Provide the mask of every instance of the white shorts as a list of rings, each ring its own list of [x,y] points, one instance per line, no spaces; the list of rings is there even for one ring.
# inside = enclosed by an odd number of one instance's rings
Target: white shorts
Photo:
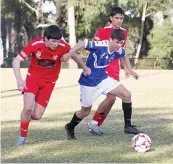
[[[86,107],[87,107],[91,106],[96,99],[101,95],[103,94],[105,95],[110,92],[110,91],[114,89],[121,84],[120,82],[110,77],[108,77],[102,81],[97,86],[91,87],[80,85],[80,100],[81,106]]]

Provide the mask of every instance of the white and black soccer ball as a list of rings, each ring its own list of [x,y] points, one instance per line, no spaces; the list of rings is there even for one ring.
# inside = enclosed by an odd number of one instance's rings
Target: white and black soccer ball
[[[131,142],[132,144],[133,149],[137,152],[146,152],[150,150],[151,140],[149,136],[143,133],[139,133],[141,134],[138,134],[133,137]]]

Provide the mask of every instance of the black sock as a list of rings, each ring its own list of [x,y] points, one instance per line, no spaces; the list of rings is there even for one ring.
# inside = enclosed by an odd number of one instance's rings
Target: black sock
[[[78,118],[76,115],[76,114],[75,112],[72,119],[67,125],[67,127],[70,128],[74,129],[75,127],[76,126],[80,123],[82,119]]]
[[[131,126],[131,122],[132,110],[132,103],[126,103],[122,102],[122,108],[124,112],[124,117],[125,127],[127,127]]]

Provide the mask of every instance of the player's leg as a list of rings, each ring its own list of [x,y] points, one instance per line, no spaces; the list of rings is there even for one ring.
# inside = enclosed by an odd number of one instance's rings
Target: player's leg
[[[109,92],[109,94],[114,95],[122,99],[122,106],[124,113],[124,123],[125,121],[124,132],[126,133],[137,134],[141,132],[133,126],[131,125],[132,109],[131,94],[124,86],[120,84],[119,86],[118,86],[114,89]]]
[[[49,102],[49,100],[50,98],[55,85],[55,83],[43,83],[43,84],[39,86],[39,91],[35,99],[35,103],[32,111],[32,116],[30,117],[34,120],[38,120],[41,119],[41,118],[44,113],[47,106]]]
[[[44,113],[46,108],[38,103],[36,102],[35,102],[32,112],[31,119],[33,120],[37,120],[41,119],[41,118]]]
[[[21,113],[20,128],[20,136],[16,143],[16,146],[21,146],[25,144],[26,138],[28,134],[28,129],[31,118],[31,113],[35,100],[35,98],[38,92],[38,80],[37,80],[33,78],[29,75],[27,75],[26,82],[26,84],[27,88],[24,88],[23,93],[24,97],[23,102],[24,100],[24,105],[23,109]]]
[[[30,121],[31,121],[31,113],[32,109],[35,99],[35,95],[32,93],[25,92],[24,95],[24,107],[21,113],[20,129],[20,136],[17,141],[16,144],[16,146],[23,146],[25,144],[28,133],[28,129]]]
[[[115,103],[116,97],[111,95],[107,95],[106,97],[107,98],[103,100],[99,105],[97,110],[94,114],[92,120],[93,121],[97,121],[98,123],[99,128],[103,123],[110,111],[114,103]]]
[[[93,102],[100,96],[102,92],[99,88],[99,87],[95,86],[97,87],[89,87],[80,85],[80,97],[81,109],[79,111],[75,112],[71,120],[68,124],[65,125],[65,127],[67,134],[68,139],[74,139],[75,137],[74,130],[77,125],[82,121],[82,119],[89,115],[90,112],[92,107]]]
[[[99,127],[103,122],[110,111],[115,101],[116,97],[117,96],[111,95],[106,94],[109,92],[104,92],[111,87],[111,89],[112,89],[120,83],[112,78],[108,77],[102,81],[100,85],[100,88],[102,88],[102,94],[108,95],[107,96],[107,98],[100,104],[98,109],[94,115],[92,120],[88,123],[88,128],[89,132],[93,133],[95,131],[91,128],[96,125]],[[101,135],[105,133],[100,130],[100,129],[96,130],[99,131]]]
[[[75,136],[74,130],[77,125],[82,121],[82,119],[88,116],[91,110],[92,106],[87,107],[83,107],[83,105],[80,110],[74,113],[74,114],[70,122],[65,125],[65,129],[67,133],[67,137],[69,140],[72,139],[76,139]]]

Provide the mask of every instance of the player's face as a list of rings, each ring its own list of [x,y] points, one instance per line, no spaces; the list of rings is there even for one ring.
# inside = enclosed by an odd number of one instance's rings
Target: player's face
[[[45,40],[46,46],[53,50],[55,50],[57,47],[60,41],[61,40],[53,39],[49,39],[45,38]]]
[[[111,43],[114,50],[117,51],[121,48],[119,47],[122,47],[124,40],[118,41],[120,40],[114,39],[110,41],[112,42]]]
[[[124,19],[124,15],[120,14],[116,14],[116,15],[110,17],[110,19],[112,22],[112,26],[115,28],[120,28],[122,25]]]

